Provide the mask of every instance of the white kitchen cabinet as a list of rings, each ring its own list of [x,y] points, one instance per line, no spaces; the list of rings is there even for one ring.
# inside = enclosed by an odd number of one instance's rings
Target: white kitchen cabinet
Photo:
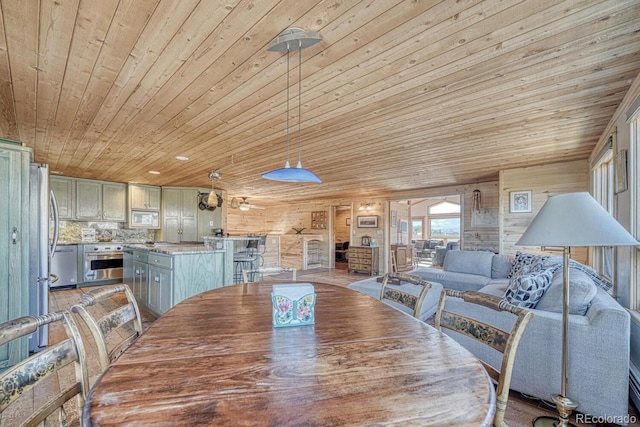
[[[148,274],[147,278],[148,288],[148,308],[158,315],[162,315],[173,306],[173,277],[172,264],[173,260],[171,256],[155,254],[148,254]]]
[[[54,193],[58,208],[59,220],[71,220],[75,219],[75,179],[67,177],[50,176],[49,180],[50,182],[50,190]]]
[[[194,188],[162,187],[162,194],[163,218],[163,226],[162,230],[163,240],[168,242],[197,241],[198,237],[197,215],[198,195],[198,190]]]
[[[130,210],[146,210],[159,211],[161,207],[161,187],[135,184],[128,184],[129,204]]]
[[[126,185],[124,184],[81,179],[76,179],[76,210],[75,219],[80,220],[100,220],[122,222],[126,221]]]

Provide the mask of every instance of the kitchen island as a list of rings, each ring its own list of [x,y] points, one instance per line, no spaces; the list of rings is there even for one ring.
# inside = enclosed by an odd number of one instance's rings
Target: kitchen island
[[[157,315],[161,315],[175,305],[187,298],[205,291],[233,284],[233,239],[224,238],[216,248],[199,244],[125,244],[123,281],[130,286],[139,303]]]

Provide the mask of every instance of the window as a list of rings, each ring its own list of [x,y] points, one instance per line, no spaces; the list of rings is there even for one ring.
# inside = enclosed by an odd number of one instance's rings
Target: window
[[[613,148],[613,135],[609,140],[598,156],[592,168],[592,174],[593,196],[609,213],[613,215],[614,176]],[[593,249],[593,266],[599,274],[605,277],[611,281],[614,281],[613,267],[614,263],[614,247],[597,247]]]
[[[435,238],[442,239],[446,241],[459,239],[460,233],[460,205],[446,201],[434,205],[429,207],[429,238]]]
[[[430,238],[438,238],[449,239],[458,238],[460,234],[460,217],[454,218],[430,218],[429,222],[430,226]]]
[[[423,240],[424,238],[424,219],[420,217],[416,218],[412,218],[412,235],[414,240]]]

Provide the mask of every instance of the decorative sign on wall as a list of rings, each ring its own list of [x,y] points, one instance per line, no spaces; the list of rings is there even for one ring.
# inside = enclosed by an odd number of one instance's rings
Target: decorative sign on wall
[[[326,229],[326,222],[327,216],[325,211],[315,211],[311,212],[311,228],[314,229]]]
[[[498,208],[481,208],[478,210],[473,210],[472,213],[471,223],[472,227],[498,227]]]

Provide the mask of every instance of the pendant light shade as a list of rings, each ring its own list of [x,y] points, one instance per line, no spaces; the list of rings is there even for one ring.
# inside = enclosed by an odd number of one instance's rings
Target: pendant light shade
[[[312,172],[302,167],[301,160],[301,147],[300,143],[301,125],[301,50],[320,41],[321,39],[318,33],[305,31],[299,28],[291,28],[286,30],[279,36],[271,42],[268,50],[272,51],[287,52],[287,105],[286,109],[287,119],[286,132],[287,142],[286,159],[284,167],[263,174],[262,178],[278,181],[289,182],[298,182],[321,183],[321,179]],[[289,117],[290,113],[289,104],[289,79],[290,63],[289,58],[291,50],[298,50],[299,54],[298,79],[298,162],[295,168],[291,167],[289,161],[289,144],[290,140],[289,127]]]

